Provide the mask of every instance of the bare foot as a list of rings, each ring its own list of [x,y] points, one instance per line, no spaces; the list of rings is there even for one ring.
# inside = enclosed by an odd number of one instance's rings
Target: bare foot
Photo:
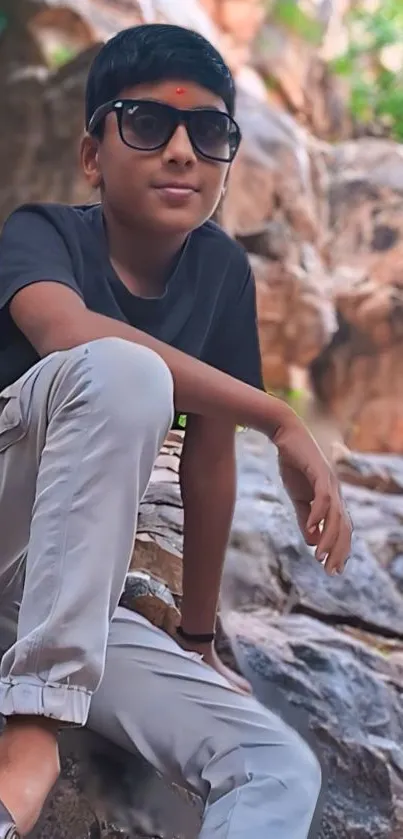
[[[60,768],[57,734],[58,722],[41,717],[27,717],[16,715],[8,719],[4,733],[0,737],[0,800],[10,812],[20,833],[24,835],[31,831],[38,819],[46,799],[58,777]]]

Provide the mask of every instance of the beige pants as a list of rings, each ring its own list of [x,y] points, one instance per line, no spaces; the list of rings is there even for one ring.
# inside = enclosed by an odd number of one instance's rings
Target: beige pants
[[[118,339],[106,339],[47,357],[0,395],[0,647],[6,651],[1,662],[0,714],[36,714],[90,727],[129,750],[136,748],[159,770],[196,789],[207,803],[201,836],[234,839],[304,839],[308,832],[320,788],[320,769],[315,757],[300,737],[253,699],[236,694],[221,677],[139,616],[118,607],[133,546],[139,502],[146,488],[156,457],[172,421],[173,387],[169,369],[154,352]]]

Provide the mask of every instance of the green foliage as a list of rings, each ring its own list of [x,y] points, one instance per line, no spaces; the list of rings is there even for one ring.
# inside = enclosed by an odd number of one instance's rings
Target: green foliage
[[[78,51],[69,46],[65,45],[59,45],[52,53],[49,57],[49,62],[51,67],[56,69],[66,64],[74,58],[77,52]]]
[[[269,8],[269,18],[275,23],[282,25],[289,31],[314,44],[319,44],[322,36],[322,31],[319,23],[304,12],[298,4],[298,0],[275,0]]]
[[[0,35],[4,32],[7,27],[8,23],[8,21],[7,17],[4,13],[0,11]]]
[[[394,72],[382,64],[382,52],[385,48],[396,46],[402,43],[403,16],[403,0],[382,0],[377,10],[371,12],[363,8],[357,8],[348,16],[349,43],[346,52],[331,63],[333,71],[347,80],[351,93],[350,104],[352,115],[361,123],[373,123],[383,125],[388,128],[396,140],[403,141],[403,67]]]

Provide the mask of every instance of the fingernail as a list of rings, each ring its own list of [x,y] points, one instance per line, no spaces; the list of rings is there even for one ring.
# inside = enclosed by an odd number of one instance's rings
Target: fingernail
[[[337,569],[333,569],[331,572],[331,575],[334,576],[338,575],[339,571],[338,573]]]
[[[327,558],[328,554],[324,552],[321,552],[317,557],[318,561],[320,562],[324,562]]]

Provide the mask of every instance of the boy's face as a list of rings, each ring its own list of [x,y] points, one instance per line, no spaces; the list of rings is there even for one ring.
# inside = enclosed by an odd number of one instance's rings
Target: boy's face
[[[102,186],[104,206],[127,228],[138,228],[148,232],[178,234],[187,233],[201,225],[214,211],[221,197],[230,164],[207,159],[195,152],[185,126],[180,124],[168,143],[155,151],[141,151],[125,145],[120,134],[116,112],[111,112],[106,115],[102,140],[86,136],[82,146],[82,162],[87,178],[93,187]],[[121,92],[122,99],[154,100],[182,109],[214,108],[226,112],[224,102],[214,94],[192,82],[182,82],[180,80],[146,84],[129,88]]]

